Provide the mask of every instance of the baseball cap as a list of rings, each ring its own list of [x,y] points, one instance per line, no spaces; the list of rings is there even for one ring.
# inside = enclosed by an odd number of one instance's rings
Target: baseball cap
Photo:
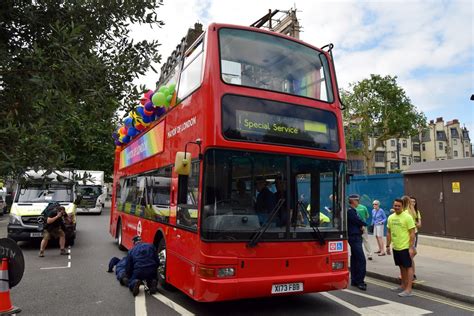
[[[351,195],[350,194],[348,198],[350,199],[357,200],[361,199],[360,198],[360,196],[356,194],[352,194]]]

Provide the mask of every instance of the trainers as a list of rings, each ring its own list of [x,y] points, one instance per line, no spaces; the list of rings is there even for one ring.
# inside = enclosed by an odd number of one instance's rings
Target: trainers
[[[65,249],[61,249],[60,251],[60,255],[68,255],[67,251]]]
[[[139,289],[142,284],[143,283],[140,280],[136,281],[136,282],[132,290],[132,292],[133,296],[137,296],[139,292]]]
[[[40,251],[39,253],[39,257],[44,257],[44,251]]]
[[[372,260],[372,257],[370,256],[369,255],[368,260]]]
[[[393,292],[402,292],[405,290],[401,287],[397,287],[389,289]]]
[[[402,291],[404,292],[398,293],[399,298],[400,297],[410,297],[414,295],[410,292]]]

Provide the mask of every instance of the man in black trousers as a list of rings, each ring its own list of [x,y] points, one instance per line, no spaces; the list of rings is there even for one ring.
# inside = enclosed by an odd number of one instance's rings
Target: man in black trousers
[[[351,248],[350,268],[351,272],[351,285],[355,286],[361,290],[366,291],[367,285],[364,281],[366,273],[366,261],[362,246],[363,240],[362,241],[363,226],[368,225],[358,217],[356,209],[359,202],[359,195],[349,195],[349,207],[347,215],[348,225],[348,241]]]

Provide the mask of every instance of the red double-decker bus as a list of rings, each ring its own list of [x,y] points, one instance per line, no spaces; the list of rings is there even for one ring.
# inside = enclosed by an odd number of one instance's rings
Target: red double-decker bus
[[[162,84],[176,83],[178,103],[144,132],[116,154],[113,197],[110,221],[110,234],[115,237],[120,248],[131,248],[133,235],[141,235],[143,240],[156,245],[161,264],[158,270],[160,284],[175,286],[194,300],[206,302],[334,290],[346,288],[348,283],[347,225],[344,208],[345,164],[346,157],[340,103],[331,52],[332,45],[321,49],[287,36],[254,28],[212,23],[203,34],[180,55],[176,53],[164,75]]]

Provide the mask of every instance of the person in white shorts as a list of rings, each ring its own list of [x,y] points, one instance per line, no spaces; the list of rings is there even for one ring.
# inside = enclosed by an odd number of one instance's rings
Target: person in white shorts
[[[379,250],[374,253],[378,253],[378,256],[385,256],[384,239],[383,241],[384,234],[384,229],[387,218],[384,210],[380,206],[380,202],[377,200],[373,200],[372,220],[372,224],[374,228],[374,234],[376,238]]]

